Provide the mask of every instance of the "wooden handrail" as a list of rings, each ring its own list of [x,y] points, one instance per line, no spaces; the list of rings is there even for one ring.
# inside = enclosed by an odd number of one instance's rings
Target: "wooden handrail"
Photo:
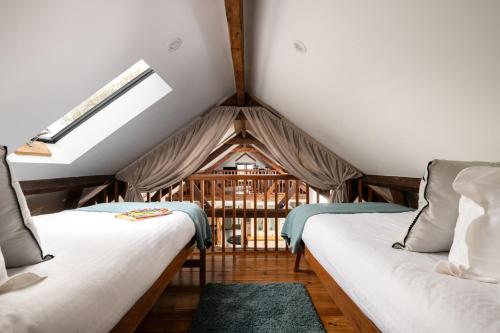
[[[230,175],[224,174],[193,174],[186,179],[189,180],[210,180],[214,179],[235,180],[292,180],[296,180],[297,178],[291,175],[271,174],[267,174],[261,175],[257,174],[253,175],[238,175],[228,174]]]
[[[308,192],[310,187],[295,177],[287,174],[211,174],[195,174],[173,186],[155,191],[143,193],[144,197],[151,201],[181,201],[188,200],[201,206],[206,213],[209,220],[213,237],[213,242],[218,250],[222,251],[275,250],[273,251],[285,250],[286,246],[280,235],[281,226],[290,209],[299,205],[309,203],[310,196]]]

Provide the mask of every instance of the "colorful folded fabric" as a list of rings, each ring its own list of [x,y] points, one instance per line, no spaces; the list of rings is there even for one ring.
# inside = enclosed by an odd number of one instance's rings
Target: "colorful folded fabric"
[[[143,209],[133,210],[128,212],[115,215],[116,218],[125,219],[131,221],[138,221],[151,218],[163,216],[173,213],[170,209],[166,208],[147,208]]]

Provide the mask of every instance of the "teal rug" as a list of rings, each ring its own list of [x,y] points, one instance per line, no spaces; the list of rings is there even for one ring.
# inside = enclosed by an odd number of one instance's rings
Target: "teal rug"
[[[207,284],[201,296],[199,304],[191,329],[192,333],[206,332],[325,332],[322,324],[304,286],[299,283],[270,283],[268,284]]]

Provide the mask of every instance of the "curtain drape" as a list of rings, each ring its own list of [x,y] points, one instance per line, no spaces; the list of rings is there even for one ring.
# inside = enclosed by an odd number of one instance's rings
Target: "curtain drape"
[[[360,171],[339,157],[301,130],[285,119],[277,117],[266,109],[261,107],[249,107],[242,110],[256,138],[266,146],[277,162],[281,164],[289,173],[315,187],[324,190],[330,190],[330,202],[347,202],[347,190],[344,182],[363,175]]]
[[[216,107],[204,115],[196,119],[178,132],[165,140],[152,150],[116,174],[116,178],[129,183],[125,198],[126,201],[144,201],[141,192],[156,191],[173,185],[197,171],[231,126],[241,108],[235,107]]]

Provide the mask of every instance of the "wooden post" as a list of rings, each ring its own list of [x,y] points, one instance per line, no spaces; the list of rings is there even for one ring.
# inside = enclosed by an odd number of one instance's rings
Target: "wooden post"
[[[232,244],[233,252],[236,251],[236,188],[235,183],[236,185],[237,180],[231,180],[232,196],[232,235],[233,239]]]
[[[264,246],[266,252],[268,249],[268,204],[267,200],[268,200],[267,192],[267,188],[268,184],[267,181],[265,181],[263,186],[264,186],[263,190],[264,194],[264,241],[265,243]]]
[[[180,190],[179,188],[180,194],[180,200],[181,202],[184,201],[184,184],[182,179],[180,182]]]
[[[306,204],[309,204],[310,202],[310,193],[309,193],[310,191],[309,184],[306,183]]]
[[[118,181],[115,180],[113,184],[114,188],[114,194],[113,192],[114,196],[114,202],[118,202],[119,200],[119,186]]]
[[[361,178],[359,178],[358,181],[358,202],[362,202],[363,198],[363,183]]]
[[[254,251],[257,251],[257,196],[256,192],[257,188],[257,182],[258,181],[254,180],[252,182],[253,191],[254,205],[253,204],[254,212],[253,210],[254,216]]]
[[[222,230],[221,234],[222,238],[222,252],[225,252],[225,219],[226,215],[225,200],[225,182],[226,182],[224,178],[222,181],[222,189],[223,187],[222,194]]]
[[[200,200],[201,208],[204,212],[205,206],[205,180],[201,180],[200,183]]]
[[[241,244],[243,247],[243,251],[247,251],[247,240],[246,242],[247,234],[246,235],[247,228],[247,219],[246,215],[247,211],[247,192],[246,194],[247,188],[247,180],[244,180],[243,184],[243,224],[242,229],[240,233],[241,237]]]
[[[200,250],[200,263],[199,261],[200,266],[200,270],[199,274],[200,284],[201,287],[204,287],[206,283],[206,250]]]
[[[278,227],[279,223],[278,218],[278,182],[275,178],[274,183],[274,187],[275,211],[275,251],[278,251]]]
[[[289,181],[287,178],[285,181],[285,215],[288,216],[289,210]],[[286,243],[286,249],[288,252],[288,243]]]
[[[78,208],[78,206],[83,190],[84,189],[76,189],[74,190],[70,190],[67,195],[64,204],[64,210],[74,209]]]
[[[296,258],[294,266],[294,272],[299,272],[300,270],[300,266],[301,252],[299,251],[298,253],[297,251]]]
[[[194,180],[190,180],[190,202],[193,203],[194,201]]]
[[[212,189],[211,187],[212,194],[211,192],[212,200],[212,226],[211,224],[212,232],[212,236],[213,242],[212,251],[215,251],[216,242],[215,233],[215,225],[216,221],[215,212],[215,200],[216,184],[216,180],[212,180]]]

